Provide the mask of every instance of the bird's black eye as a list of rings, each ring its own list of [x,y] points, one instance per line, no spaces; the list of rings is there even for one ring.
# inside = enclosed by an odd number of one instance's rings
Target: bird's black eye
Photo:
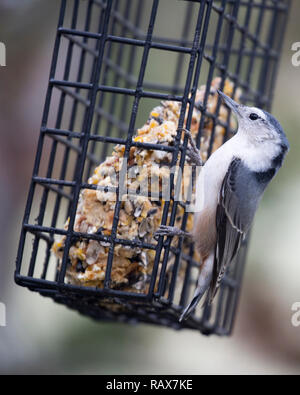
[[[250,120],[254,121],[258,119],[259,117],[257,114],[253,113],[251,113],[249,117],[250,119]]]

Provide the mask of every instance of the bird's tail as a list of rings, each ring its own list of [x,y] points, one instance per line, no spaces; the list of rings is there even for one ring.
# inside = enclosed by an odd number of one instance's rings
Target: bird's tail
[[[205,291],[204,289],[204,292],[199,292],[197,287],[193,300],[190,303],[185,309],[180,317],[179,322],[181,322],[186,319],[188,318],[188,317],[194,310],[197,306],[201,299]]]
[[[193,299],[183,312],[179,320],[179,322],[181,322],[186,319],[188,318],[188,317],[194,310],[197,306],[201,299],[204,294],[209,287],[211,282],[213,270],[214,256],[214,254],[211,254],[206,260],[203,264],[201,272],[198,281],[197,287],[195,291]]]

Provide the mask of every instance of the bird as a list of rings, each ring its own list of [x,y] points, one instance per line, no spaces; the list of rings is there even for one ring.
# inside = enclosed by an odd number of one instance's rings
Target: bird
[[[202,165],[196,184],[196,196],[194,228],[190,235],[193,239],[202,259],[202,263],[196,289],[192,300],[182,312],[179,321],[185,320],[194,310],[207,290],[207,303],[211,304],[218,290],[227,269],[237,256],[242,242],[246,237],[250,229],[259,204],[266,188],[280,168],[290,147],[288,140],[279,122],[269,113],[261,109],[240,104],[218,89],[218,94],[228,108],[235,114],[238,124],[237,132],[210,156],[208,160],[203,165],[200,155],[189,131],[185,129],[191,143],[186,154],[198,165]],[[160,236],[175,236],[184,237],[188,234],[176,228],[162,225],[156,233]]]

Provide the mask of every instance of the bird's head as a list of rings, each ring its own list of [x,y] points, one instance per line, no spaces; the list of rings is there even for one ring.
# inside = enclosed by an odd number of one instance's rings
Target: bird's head
[[[217,91],[224,102],[233,112],[236,116],[238,121],[238,133],[245,133],[249,139],[259,143],[268,141],[285,146],[288,150],[289,146],[288,141],[280,124],[272,115],[265,111],[255,107],[248,107],[238,103],[220,91]]]

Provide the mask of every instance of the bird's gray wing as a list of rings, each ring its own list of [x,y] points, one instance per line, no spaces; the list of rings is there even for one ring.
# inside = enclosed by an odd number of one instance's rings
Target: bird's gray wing
[[[259,184],[255,176],[243,163],[239,158],[234,158],[231,163],[225,176],[220,191],[216,215],[217,241],[215,251],[215,258],[212,279],[210,289],[208,293],[208,299],[211,304],[214,297],[228,266],[235,258],[243,240],[249,229],[253,220],[258,204],[263,192],[263,188]]]

